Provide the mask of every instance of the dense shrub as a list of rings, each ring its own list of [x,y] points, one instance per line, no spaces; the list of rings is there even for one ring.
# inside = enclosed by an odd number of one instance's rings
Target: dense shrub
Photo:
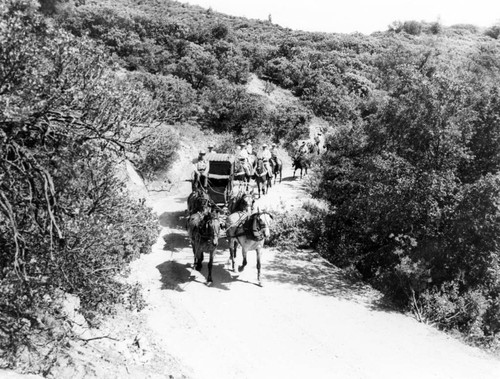
[[[484,33],[485,35],[494,39],[498,39],[500,35],[500,25],[494,25],[486,30]]]
[[[129,199],[124,186],[116,177],[114,169],[116,160],[139,145],[131,136],[133,128],[149,123],[149,115],[157,112],[156,103],[140,83],[121,80],[107,68],[105,56],[99,47],[85,39],[77,40],[36,15],[36,2],[11,0],[0,5],[0,62],[0,257],[0,352],[3,366],[14,365],[21,353],[33,363],[32,371],[49,369],[54,357],[70,335],[64,316],[59,314],[60,302],[66,292],[81,298],[81,310],[89,321],[96,322],[100,314],[110,312],[114,303],[124,300],[128,286],[121,283],[117,277],[138,254],[146,252],[156,236],[156,226],[151,211],[141,203]]]
[[[376,100],[369,117],[338,129],[328,142],[332,149],[322,158],[320,180],[313,193],[329,202],[334,211],[325,217],[324,238],[320,238],[319,249],[331,261],[343,267],[356,266],[365,278],[389,296],[396,304],[413,310],[420,320],[437,323],[441,327],[466,333],[472,341],[491,343],[497,339],[499,315],[493,316],[498,304],[500,271],[498,246],[499,242],[500,214],[497,204],[500,200],[500,186],[496,126],[498,117],[496,92],[490,90],[487,79],[481,86],[471,75],[459,78],[438,66],[434,67],[435,75],[430,77],[418,65],[402,67],[397,63],[387,72],[393,84],[384,98]]]
[[[324,237],[326,228],[325,221],[327,219],[328,209],[311,202],[305,202],[299,211],[285,211],[281,212],[277,211],[273,212],[273,229],[270,239],[267,241],[269,245],[284,249],[303,248],[317,248],[322,237]]]
[[[172,127],[163,127],[159,126],[151,130],[145,130],[146,136],[141,145],[139,156],[134,162],[137,168],[144,178],[150,181],[158,178],[162,173],[166,173],[172,166],[174,162],[178,159],[177,151],[179,147],[179,139],[178,135]]]

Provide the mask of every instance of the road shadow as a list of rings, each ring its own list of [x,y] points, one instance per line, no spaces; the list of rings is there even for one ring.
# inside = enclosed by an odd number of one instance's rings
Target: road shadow
[[[285,182],[289,182],[296,181],[300,179],[299,177],[287,176],[289,177],[283,177],[282,179],[282,183]]]
[[[200,272],[195,272],[192,263],[181,263],[174,260],[164,262],[156,267],[159,271],[161,275],[162,289],[180,291],[178,292],[183,292],[186,285],[193,283],[197,283],[207,285],[206,279],[208,274],[208,255],[205,253],[205,259]],[[211,288],[215,288],[223,290],[229,290],[229,288],[226,284],[239,280],[237,277],[233,277],[229,271],[226,268],[224,263],[218,263],[214,262],[212,269],[212,276],[213,282],[208,286]],[[204,278],[199,278],[201,274]]]
[[[278,251],[273,261],[266,265],[263,272],[267,280],[296,285],[299,290],[310,292],[318,295],[329,296],[358,303],[364,304],[375,310],[380,310],[389,312],[393,310],[393,306],[379,293],[362,281],[353,280],[344,271],[321,258],[318,253],[310,250],[297,250],[295,251]]]
[[[182,250],[190,247],[190,240],[186,232],[170,232],[162,236],[165,243],[162,249],[166,251],[171,251],[174,253],[182,251]]]
[[[161,275],[161,279],[162,285],[161,289],[183,291],[181,285],[190,281],[191,275],[190,265],[177,262],[173,260],[171,261],[167,261],[155,267],[159,270]]]
[[[185,210],[180,211],[166,212],[165,212],[160,215],[159,218],[159,222],[162,227],[177,228],[184,228],[186,220],[187,214]]]

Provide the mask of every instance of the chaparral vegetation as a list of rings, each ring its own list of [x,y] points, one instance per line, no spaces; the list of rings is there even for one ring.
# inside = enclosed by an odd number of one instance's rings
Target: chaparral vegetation
[[[398,22],[370,36],[298,32],[264,21],[239,18],[172,1],[138,0],[5,0],[0,5],[0,365],[13,368],[21,355],[31,354],[35,372],[42,372],[52,359],[50,353],[61,348],[72,336],[59,307],[66,294],[79,296],[86,321],[95,324],[118,303],[140,308],[136,288],[121,281],[128,264],[141,253],[147,253],[158,233],[155,218],[144,202],[130,197],[117,171],[123,162],[131,160],[146,180],[154,181],[175,162],[182,128],[189,123],[226,140],[274,141],[293,152],[295,141],[309,137],[308,122],[315,116],[325,121],[326,153],[314,159],[315,175],[308,185],[312,195],[327,202],[328,209],[306,208],[303,214],[281,215],[271,243],[294,240],[295,246],[312,246],[333,264],[356,271],[402,310],[411,310],[418,319],[461,334],[470,342],[492,348],[500,346],[500,89],[500,44],[497,25],[483,31],[471,25],[448,26],[414,21]],[[252,73],[265,81],[268,94],[278,87],[292,91],[298,103],[270,106],[245,87]],[[218,151],[230,149],[230,143],[220,144]]]

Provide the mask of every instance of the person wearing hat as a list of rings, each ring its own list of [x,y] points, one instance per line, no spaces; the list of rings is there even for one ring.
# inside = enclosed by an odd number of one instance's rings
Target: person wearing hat
[[[318,132],[316,136],[314,137],[315,147],[318,154],[320,154],[322,147],[324,144],[324,138],[321,132]]]
[[[258,153],[258,158],[263,160],[264,165],[266,168],[270,177],[272,177],[272,172],[270,164],[270,160],[272,156],[270,151],[268,148],[267,144],[263,144],[262,146],[262,150]]]
[[[214,145],[212,144],[211,143],[208,147],[208,151],[207,155],[214,154],[216,154],[216,151],[214,149]]]
[[[270,151],[271,155],[271,159],[270,160],[271,166],[275,166],[277,163],[278,151],[276,143],[272,143]]]
[[[245,143],[241,143],[239,147],[237,149],[236,158],[240,161],[242,166],[244,170],[247,175],[251,175],[251,167],[249,161],[249,156]]]
[[[206,189],[208,184],[209,161],[206,158],[206,151],[200,151],[197,160],[195,160],[193,174],[193,190],[197,189],[197,188],[201,187]]]
[[[277,148],[278,150],[276,143],[272,143],[270,151],[271,155],[272,160],[273,159],[277,158],[278,153]]]
[[[248,154],[250,155],[254,154],[253,153],[252,141],[251,140],[247,140],[246,146],[245,148]]]
[[[299,150],[299,155],[303,155],[307,153],[308,151],[308,146],[306,145],[306,141],[302,141],[301,145],[299,147],[298,152]]]

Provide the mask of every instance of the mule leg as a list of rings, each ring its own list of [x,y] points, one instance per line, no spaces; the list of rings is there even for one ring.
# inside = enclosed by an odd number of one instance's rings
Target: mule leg
[[[256,248],[257,265],[256,263],[257,273],[257,277],[258,285],[260,286],[262,285],[260,277],[261,266],[260,257],[260,248],[258,248],[257,250]]]
[[[204,258],[204,254],[205,253],[201,252],[201,255],[199,259],[197,261],[195,257],[195,268],[196,270],[201,272],[203,259]]]
[[[232,269],[233,273],[235,270],[235,261],[237,248],[237,244],[236,241],[230,241],[229,245],[230,257]]]
[[[212,279],[212,274],[213,258],[215,251],[215,249],[213,249],[210,253],[210,255],[208,265],[208,269],[207,284],[211,284],[213,282]]]
[[[239,272],[242,272],[247,264],[247,257],[246,259],[247,254],[246,250],[243,248],[243,244],[242,247],[242,256],[243,258],[242,265],[239,266],[238,269]]]
[[[192,244],[193,255],[194,259],[193,264],[193,268],[195,268],[197,263],[196,252],[195,245],[193,241],[191,242]]]

